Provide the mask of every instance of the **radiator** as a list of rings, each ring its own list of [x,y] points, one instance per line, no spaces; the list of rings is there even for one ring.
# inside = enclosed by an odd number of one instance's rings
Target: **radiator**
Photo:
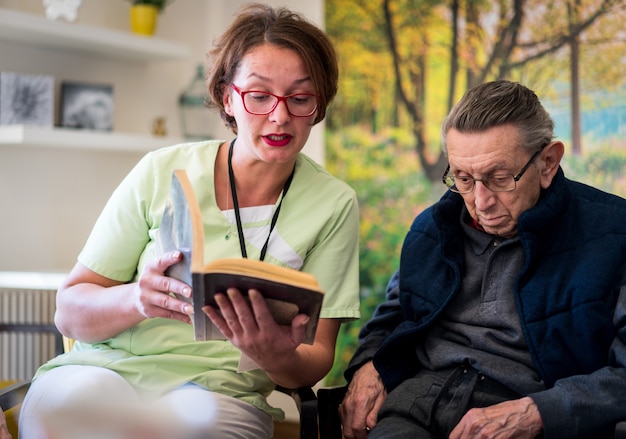
[[[45,273],[0,272],[0,380],[26,380],[31,378],[38,367],[57,354],[59,347],[59,335],[54,333],[53,320],[54,316],[56,291],[64,275]]]

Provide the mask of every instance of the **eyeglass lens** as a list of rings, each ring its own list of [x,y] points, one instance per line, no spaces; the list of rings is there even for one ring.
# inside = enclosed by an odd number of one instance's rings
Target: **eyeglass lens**
[[[445,184],[454,190],[455,189],[461,193],[471,192],[473,190],[476,181],[480,181],[487,187],[493,191],[510,191],[515,189],[516,183],[514,176],[509,174],[493,175],[487,176],[482,179],[475,179],[471,177],[456,177],[448,173]]]

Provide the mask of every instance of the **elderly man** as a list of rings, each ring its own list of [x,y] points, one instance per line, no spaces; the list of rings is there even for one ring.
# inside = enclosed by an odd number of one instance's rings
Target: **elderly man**
[[[386,299],[360,333],[360,345],[346,372],[350,387],[340,409],[345,438],[538,438],[609,438],[616,422],[626,418],[626,200],[565,178],[560,163],[564,153],[564,143],[554,140],[553,122],[533,91],[519,84],[498,79],[469,90],[447,117],[442,127],[443,145],[449,164],[442,178],[449,191],[436,203],[416,218],[403,245],[399,272],[390,280]]]

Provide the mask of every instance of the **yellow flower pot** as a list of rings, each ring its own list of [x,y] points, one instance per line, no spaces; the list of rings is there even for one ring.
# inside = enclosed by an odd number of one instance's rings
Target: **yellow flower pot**
[[[156,29],[157,19],[159,11],[158,8],[152,5],[139,4],[137,5],[132,5],[130,9],[130,14],[131,28],[134,33],[149,36],[153,35]]]

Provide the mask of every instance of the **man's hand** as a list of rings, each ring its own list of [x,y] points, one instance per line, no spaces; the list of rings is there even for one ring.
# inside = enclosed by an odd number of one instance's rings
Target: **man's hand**
[[[383,403],[386,398],[387,394],[379,375],[371,361],[362,366],[355,374],[349,385],[346,395],[340,407],[340,415],[343,427],[343,434],[346,439],[363,439],[367,437],[367,432],[376,425],[378,412]]]
[[[0,439],[12,439],[12,436],[9,434],[4,415],[4,412],[3,412],[0,407]]]
[[[468,411],[451,433],[449,439],[487,438],[492,439],[534,439],[543,431],[543,423],[535,402],[529,396],[517,400],[506,401],[489,407],[481,408],[474,408]]]

